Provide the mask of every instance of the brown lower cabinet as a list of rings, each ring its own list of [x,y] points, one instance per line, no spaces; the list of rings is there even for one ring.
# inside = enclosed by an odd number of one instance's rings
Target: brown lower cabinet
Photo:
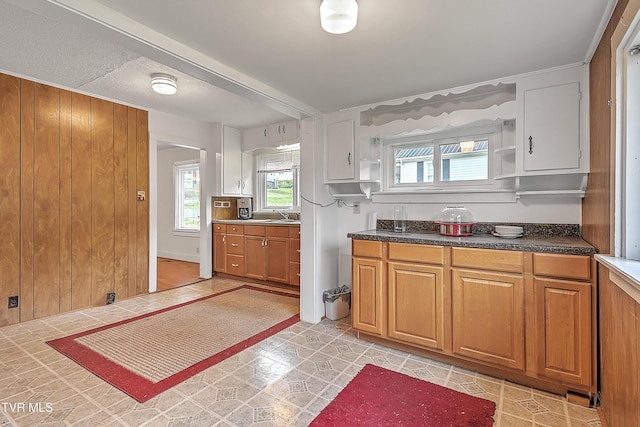
[[[357,240],[352,241],[352,325],[361,337],[384,342],[429,355],[522,383],[526,383],[554,392],[575,393],[592,397],[595,392],[595,350],[591,256],[438,246]]]
[[[299,254],[298,252],[296,276],[292,277],[292,264],[290,254],[291,244],[290,234],[297,238],[299,248],[299,226],[277,226],[249,225],[241,226],[215,223],[213,240],[214,250],[214,271],[229,274],[236,276],[281,283],[299,285]],[[231,230],[232,226],[236,230]]]

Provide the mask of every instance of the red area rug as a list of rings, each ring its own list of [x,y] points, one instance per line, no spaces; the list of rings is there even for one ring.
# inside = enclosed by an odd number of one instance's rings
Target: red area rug
[[[410,426],[489,427],[493,425],[493,416],[496,406],[494,402],[472,396],[380,367],[367,364],[356,376],[312,422],[310,426],[322,427],[327,426],[339,427],[370,426]]]
[[[144,402],[200,372],[224,360],[290,326],[299,320],[299,296],[245,285],[236,288],[91,330],[47,342],[51,346],[97,376],[140,402]]]

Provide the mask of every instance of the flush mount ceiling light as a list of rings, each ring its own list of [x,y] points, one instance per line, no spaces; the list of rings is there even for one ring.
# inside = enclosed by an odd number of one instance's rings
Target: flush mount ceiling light
[[[356,0],[322,0],[320,11],[321,25],[324,30],[332,34],[344,34],[354,29],[357,23],[358,7]]]
[[[174,95],[177,91],[177,79],[171,75],[163,74],[151,74],[151,86],[154,91],[160,94],[167,95]]]

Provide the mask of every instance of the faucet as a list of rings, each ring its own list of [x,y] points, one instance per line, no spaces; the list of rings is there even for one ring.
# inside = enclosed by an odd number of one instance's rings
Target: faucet
[[[274,212],[276,212],[280,214],[286,222],[287,221],[289,220],[289,213],[283,210],[274,209]]]

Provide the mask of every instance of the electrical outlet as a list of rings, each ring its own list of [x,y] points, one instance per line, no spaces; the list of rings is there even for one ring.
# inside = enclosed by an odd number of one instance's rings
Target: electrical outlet
[[[353,213],[356,214],[360,214],[360,203],[358,202],[354,202],[353,205]]]
[[[9,309],[13,308],[17,308],[19,305],[19,297],[17,296],[9,296],[8,299],[8,307]]]
[[[114,292],[111,292],[107,293],[107,298],[106,303],[109,304],[113,304],[115,301],[116,297],[116,293]]]

